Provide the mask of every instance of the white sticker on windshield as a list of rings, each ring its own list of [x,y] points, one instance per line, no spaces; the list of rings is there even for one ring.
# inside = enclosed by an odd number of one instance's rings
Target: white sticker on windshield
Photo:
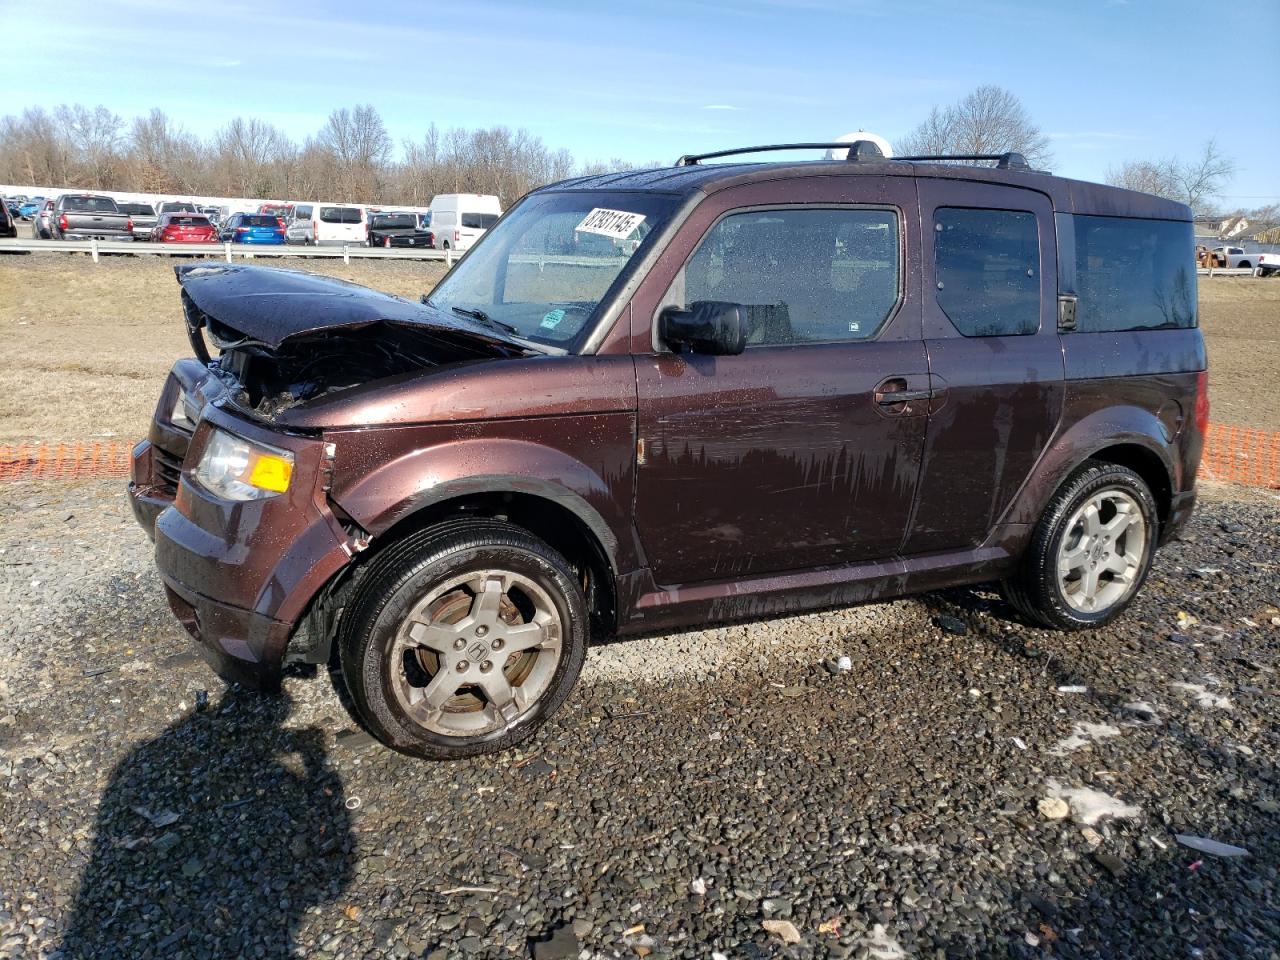
[[[575,228],[575,232],[584,232],[597,234],[621,240],[631,235],[645,219],[645,215],[603,208],[594,208],[588,214]]]

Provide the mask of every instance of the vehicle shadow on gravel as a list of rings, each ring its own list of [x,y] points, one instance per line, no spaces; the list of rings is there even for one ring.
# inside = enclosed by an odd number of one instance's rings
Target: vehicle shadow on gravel
[[[328,762],[321,729],[284,727],[293,703],[285,696],[261,697],[231,689],[209,709],[189,714],[131,752],[117,766],[99,804],[92,855],[82,876],[58,957],[62,958],[116,958],[179,955],[207,958],[289,957],[297,925],[308,910],[338,898],[352,879],[355,846],[341,780]]]

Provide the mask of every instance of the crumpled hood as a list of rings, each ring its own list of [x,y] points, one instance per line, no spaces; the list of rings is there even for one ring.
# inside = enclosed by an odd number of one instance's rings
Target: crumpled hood
[[[289,338],[339,328],[351,329],[377,323],[405,324],[480,342],[529,352],[526,346],[498,331],[461,316],[442,313],[432,307],[338,279],[301,271],[211,261],[175,266],[176,278],[191,301],[203,314],[255,341],[276,350]]]

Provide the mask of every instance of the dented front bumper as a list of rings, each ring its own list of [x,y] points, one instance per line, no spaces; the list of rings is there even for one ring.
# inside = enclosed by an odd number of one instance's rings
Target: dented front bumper
[[[278,685],[290,637],[316,594],[351,559],[354,540],[328,507],[329,450],[323,439],[272,431],[223,409],[219,403],[206,403],[196,414],[196,428],[188,433],[173,423],[170,415],[180,390],[191,396],[202,396],[202,385],[192,379],[203,367],[184,360],[166,384],[149,439],[135,447],[130,497],[135,515],[155,540],[156,560],[173,611],[217,672],[226,679],[259,689]],[[288,491],[264,500],[233,502],[215,496],[194,480],[194,471],[215,428],[294,453],[295,467]]]

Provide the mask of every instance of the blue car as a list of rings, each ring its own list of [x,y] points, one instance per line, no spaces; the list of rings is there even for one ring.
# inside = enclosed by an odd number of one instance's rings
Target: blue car
[[[285,227],[282,219],[271,215],[243,213],[232,214],[219,228],[219,240],[245,244],[285,244]]]
[[[34,197],[28,199],[19,206],[18,211],[18,215],[23,219],[31,219],[40,209],[44,203],[44,197]]]

